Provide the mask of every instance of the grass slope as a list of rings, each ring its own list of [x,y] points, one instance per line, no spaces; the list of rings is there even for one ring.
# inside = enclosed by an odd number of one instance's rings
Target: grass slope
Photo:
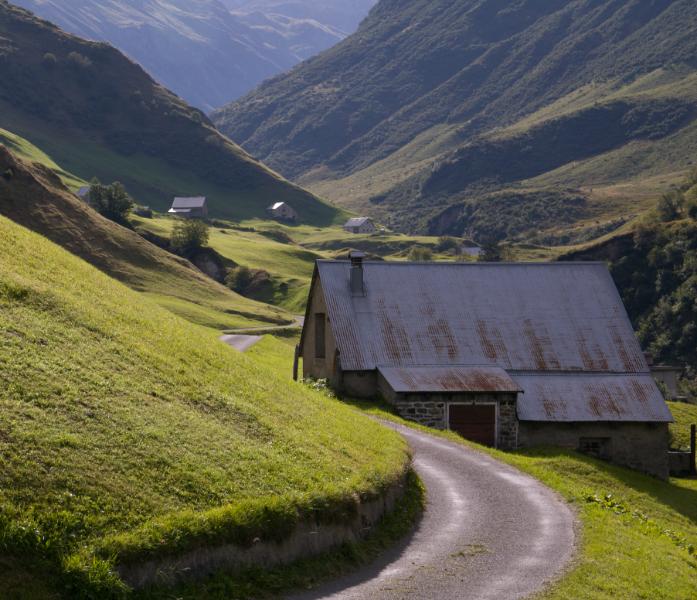
[[[149,295],[174,312],[196,322],[219,329],[265,323],[286,323],[293,317],[278,309],[241,297],[206,277],[189,263],[158,248],[131,231],[103,218],[79,200],[64,187],[51,170],[38,164],[30,164],[18,159],[4,147],[0,145],[0,172],[7,176],[0,178],[0,213],[17,222],[43,235],[133,288]]]
[[[372,493],[403,470],[407,450],[399,437],[337,403],[288,380],[218,342],[211,332],[176,317],[45,239],[0,216],[0,428],[0,584],[4,597],[24,597],[24,583],[30,579],[38,597],[109,597],[120,588],[109,568],[110,558],[139,560],[143,557],[196,544],[279,534],[289,528],[299,510],[328,510],[356,492]]]
[[[156,83],[139,67],[109,45],[81,40],[7,2],[0,0],[0,111],[0,126],[26,139],[46,152],[65,169],[84,179],[96,176],[105,181],[121,180],[140,203],[163,209],[174,195],[208,195],[212,213],[229,218],[260,217],[271,202],[288,201],[307,223],[328,224],[337,218],[338,211],[265,167],[216,130],[204,115]]]

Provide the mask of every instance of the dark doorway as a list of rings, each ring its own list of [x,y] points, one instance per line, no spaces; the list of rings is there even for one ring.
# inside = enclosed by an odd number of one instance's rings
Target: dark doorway
[[[451,404],[449,407],[449,429],[459,434],[466,439],[478,443],[492,447],[496,445],[496,408],[495,404],[477,405]]]

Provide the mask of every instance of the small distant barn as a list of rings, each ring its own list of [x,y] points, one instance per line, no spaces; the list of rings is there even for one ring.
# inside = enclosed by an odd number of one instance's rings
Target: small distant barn
[[[171,207],[168,212],[171,214],[185,218],[196,218],[205,219],[208,215],[207,201],[206,197],[175,197]]]
[[[276,202],[267,208],[267,212],[270,217],[277,220],[291,222],[296,222],[298,219],[298,214],[290,205],[285,202]]]
[[[366,261],[361,253],[352,253],[349,261],[319,260],[314,272],[298,354],[304,377],[327,379],[334,388],[347,395],[362,398],[381,397],[394,405],[401,416],[434,427],[454,430],[469,439],[503,449],[547,445],[574,449],[662,477],[668,476],[668,423],[673,420],[639,345],[619,295],[605,264],[598,263],[423,263]]]
[[[342,228],[349,233],[358,234],[370,234],[375,233],[377,229],[373,221],[368,217],[357,217],[349,219]]]

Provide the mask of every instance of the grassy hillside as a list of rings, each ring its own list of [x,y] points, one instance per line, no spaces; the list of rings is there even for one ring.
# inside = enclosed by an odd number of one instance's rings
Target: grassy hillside
[[[124,561],[199,544],[225,542],[226,536],[279,534],[292,524],[298,510],[330,508],[356,491],[373,492],[404,468],[405,444],[395,435],[346,408],[280,376],[218,342],[213,333],[176,317],[45,239],[0,216],[0,441],[0,587],[4,596],[48,598],[111,597],[121,587],[111,568],[111,560]]]
[[[381,0],[355,34],[337,46],[284,75],[272,79],[246,97],[212,115],[215,123],[250,151],[301,184],[341,204],[372,214],[402,231],[529,238],[562,236],[582,223],[585,236],[597,236],[596,226],[609,227],[647,178],[673,181],[687,170],[697,143],[697,77],[692,58],[697,48],[692,32],[697,22],[697,8],[687,0],[644,1],[586,0],[510,3],[505,6],[495,0],[453,2],[417,0]],[[487,231],[486,221],[502,220],[513,210],[524,225],[511,232]],[[584,208],[557,225],[548,216],[563,210],[569,195],[583,200]],[[597,192],[614,187],[615,196]]]
[[[290,202],[307,223],[328,224],[337,217],[337,211],[268,169],[217,132],[205,115],[157,84],[140,68],[109,45],[89,42],[67,34],[4,0],[0,0],[0,118],[0,126],[28,140],[48,154],[65,169],[83,179],[90,179],[95,175],[105,181],[120,180],[141,203],[164,209],[175,195],[209,195],[212,214],[234,218],[262,216],[269,203],[281,200]]]
[[[18,159],[4,147],[0,147],[0,213],[13,220],[45,236],[89,262],[104,272],[151,297],[164,306],[192,321],[218,329],[267,323],[281,323],[291,321],[292,317],[283,311],[243,298],[206,277],[188,262],[174,256],[147,242],[134,232],[105,219],[79,200],[63,186],[56,175],[46,167],[39,164],[29,164]]]

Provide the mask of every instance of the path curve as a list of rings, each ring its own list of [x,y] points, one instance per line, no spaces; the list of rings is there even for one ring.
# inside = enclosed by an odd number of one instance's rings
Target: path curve
[[[509,600],[529,596],[560,575],[573,556],[575,538],[573,514],[564,501],[537,480],[470,448],[396,424],[384,423],[403,435],[412,447],[415,467],[427,490],[427,507],[418,528],[410,538],[386,553],[374,564],[348,576],[291,597],[295,600],[329,599],[334,600]]]
[[[253,335],[248,335],[232,334],[230,335],[224,335],[220,337],[221,341],[243,353],[261,340],[263,336]]]

